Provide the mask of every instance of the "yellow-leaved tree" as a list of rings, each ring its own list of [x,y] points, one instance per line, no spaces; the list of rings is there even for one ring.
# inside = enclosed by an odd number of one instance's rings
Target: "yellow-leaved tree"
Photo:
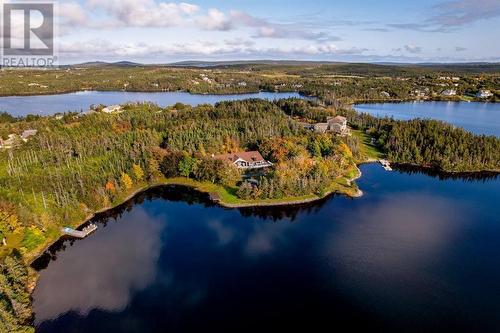
[[[133,170],[134,176],[137,181],[139,181],[143,180],[144,176],[144,172],[140,165],[134,164],[133,166]]]
[[[120,178],[122,186],[126,189],[130,189],[131,188],[133,184],[132,180],[128,174],[124,172],[123,171]]]

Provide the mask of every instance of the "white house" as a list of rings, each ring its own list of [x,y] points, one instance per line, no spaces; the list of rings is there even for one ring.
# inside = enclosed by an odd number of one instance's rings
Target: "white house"
[[[493,96],[493,93],[489,90],[480,90],[476,95],[477,98],[487,98]]]
[[[119,105],[109,105],[111,106],[104,107],[102,110],[102,112],[107,113],[118,113],[123,112],[122,107]]]
[[[347,123],[347,119],[345,117],[341,116],[335,116],[337,117],[332,117],[328,118],[326,123],[317,123],[313,125],[312,129],[316,132],[320,133],[331,132],[336,133],[334,134],[344,135],[348,133]],[[304,128],[308,128],[305,125]]]
[[[442,93],[443,96],[455,96],[456,94],[456,90],[454,89],[446,89],[448,90],[444,90]]]

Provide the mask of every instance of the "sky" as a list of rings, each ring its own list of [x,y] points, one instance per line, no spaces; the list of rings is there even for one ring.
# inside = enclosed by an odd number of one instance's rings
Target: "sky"
[[[145,63],[165,63],[189,60],[248,60],[263,59],[368,62],[443,62],[500,61],[500,0],[366,0],[321,0],[317,1],[303,0],[245,0],[223,1],[219,0],[175,2],[156,0],[59,0],[57,13],[59,57],[59,63],[73,63],[87,61],[135,61]]]

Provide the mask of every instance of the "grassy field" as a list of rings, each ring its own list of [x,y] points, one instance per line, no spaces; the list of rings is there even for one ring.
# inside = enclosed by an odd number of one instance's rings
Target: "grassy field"
[[[362,131],[358,130],[351,130],[352,134],[360,139],[362,143],[361,151],[363,155],[367,161],[371,161],[385,158],[385,155],[376,144],[372,143],[372,139],[369,135]]]

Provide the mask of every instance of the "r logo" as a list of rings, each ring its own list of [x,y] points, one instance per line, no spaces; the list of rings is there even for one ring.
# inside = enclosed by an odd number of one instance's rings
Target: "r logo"
[[[54,53],[54,22],[53,18],[54,14],[54,8],[52,3],[3,3],[3,56],[52,56]]]

